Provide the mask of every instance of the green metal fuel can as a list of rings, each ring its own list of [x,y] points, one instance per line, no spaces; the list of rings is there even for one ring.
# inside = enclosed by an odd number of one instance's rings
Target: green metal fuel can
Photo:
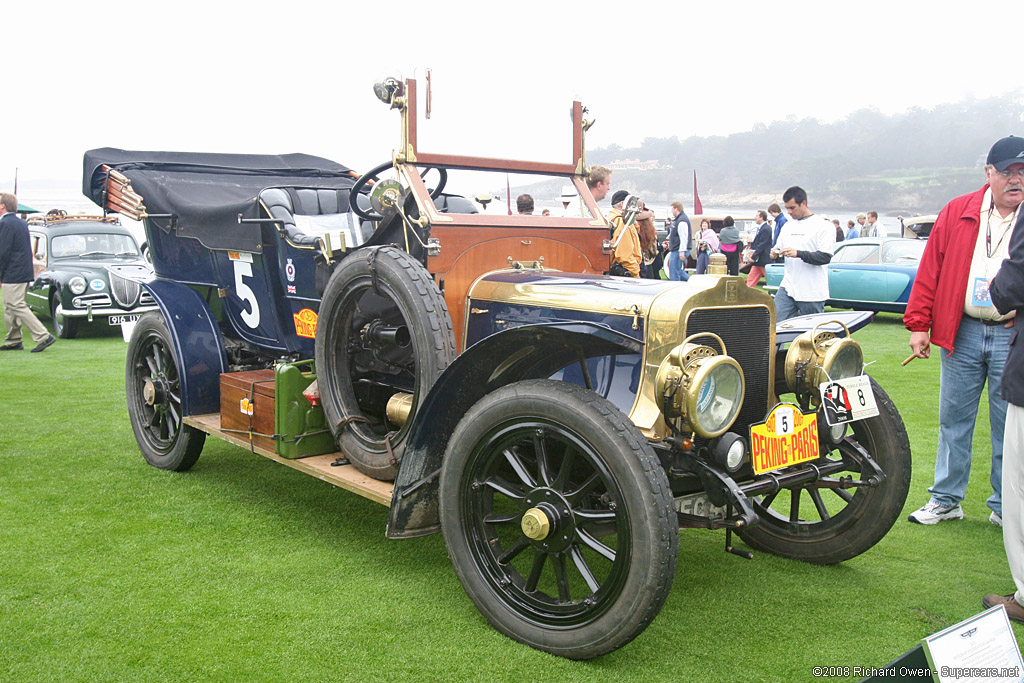
[[[291,363],[279,363],[275,370],[275,424],[277,437],[275,441],[276,453],[282,457],[291,459],[323,454],[335,451],[336,445],[325,420],[322,406],[311,402],[302,392],[316,379],[314,363],[312,359]]]

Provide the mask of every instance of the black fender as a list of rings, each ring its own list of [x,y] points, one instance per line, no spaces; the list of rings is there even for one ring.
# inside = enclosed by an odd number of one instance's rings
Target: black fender
[[[209,306],[195,290],[183,284],[167,280],[158,279],[140,284],[152,295],[164,317],[171,335],[180,367],[182,410],[184,416],[215,413],[220,411],[220,374],[228,371],[228,361],[219,326]]]
[[[449,438],[459,421],[472,405],[489,393],[505,385],[523,380],[546,378],[558,370],[583,359],[614,354],[640,354],[644,345],[640,341],[595,323],[574,322],[527,325],[502,331],[478,342],[461,354],[440,376],[413,417],[404,454],[395,480],[386,535],[390,538],[406,538],[426,535],[440,531],[437,501],[441,463]]]
[[[842,312],[830,312],[800,316],[791,318],[778,322],[776,326],[776,342],[777,348],[781,348],[782,344],[789,343],[802,333],[812,330],[817,325],[831,321],[838,321],[845,325],[851,334],[855,331],[867,325],[873,318],[875,312],[867,311],[844,311]],[[846,336],[838,325],[824,325],[822,329],[836,333],[839,337]]]

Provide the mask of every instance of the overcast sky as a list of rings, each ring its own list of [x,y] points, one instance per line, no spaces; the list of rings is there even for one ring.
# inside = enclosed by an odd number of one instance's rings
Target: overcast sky
[[[578,97],[598,121],[586,138],[588,148],[635,145],[647,137],[724,135],[750,129],[755,123],[809,116],[832,122],[866,106],[888,113],[1012,91],[1024,85],[1021,65],[1004,57],[1018,49],[1012,41],[997,40],[1016,19],[1009,5],[985,4],[976,8],[931,2],[709,2],[705,3],[427,2],[268,2],[58,3],[36,0],[5,7],[2,46],[7,84],[17,97],[5,97],[0,150],[0,189],[11,190],[16,166],[21,194],[27,197],[35,180],[58,179],[80,183],[82,153],[97,146],[155,150],[317,154],[362,171],[389,158],[398,141],[398,117],[373,97],[372,83],[384,76],[417,77],[432,69],[433,117],[419,131],[422,150],[568,162],[571,142],[568,111]]]

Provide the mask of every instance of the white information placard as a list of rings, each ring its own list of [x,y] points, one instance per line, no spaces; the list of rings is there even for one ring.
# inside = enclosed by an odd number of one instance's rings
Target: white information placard
[[[973,617],[925,638],[923,644],[934,675],[940,683],[983,683],[1020,683],[1024,678],[1024,662],[1004,607],[999,604]]]

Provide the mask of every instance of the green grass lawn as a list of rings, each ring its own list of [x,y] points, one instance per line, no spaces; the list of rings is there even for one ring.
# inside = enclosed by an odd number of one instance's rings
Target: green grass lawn
[[[725,532],[681,531],[679,565],[673,589],[658,619],[630,645],[592,662],[571,662],[519,645],[491,628],[463,592],[447,559],[441,536],[401,541],[385,540],[386,508],[226,443],[210,438],[196,467],[183,474],[148,467],[138,452],[124,406],[125,346],[118,333],[98,325],[41,353],[0,352],[0,681],[139,681],[544,680],[811,681],[813,666],[881,666],[917,644],[921,638],[981,611],[982,594],[1012,590],[999,528],[988,523],[989,429],[984,401],[975,436],[976,463],[965,503],[966,520],[927,527],[909,524],[905,515],[925,503],[935,461],[939,356],[902,367],[909,339],[898,315],[883,314],[855,336],[864,347],[870,373],[891,393],[907,425],[915,461],[911,492],[902,519],[874,549],[840,565],[821,568],[760,553],[751,561],[724,553]]]

